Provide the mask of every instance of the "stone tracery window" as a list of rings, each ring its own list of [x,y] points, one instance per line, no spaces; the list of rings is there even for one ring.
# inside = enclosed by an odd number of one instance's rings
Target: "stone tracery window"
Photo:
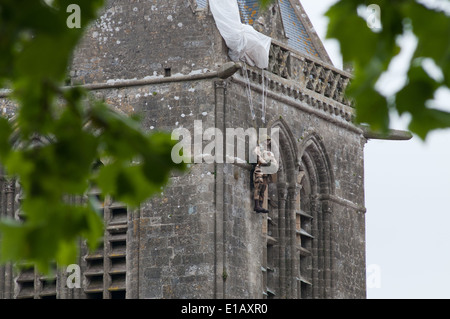
[[[313,133],[304,143],[298,180],[300,187],[299,194],[296,203],[296,225],[297,247],[299,258],[298,294],[298,298],[306,299],[327,298],[327,294],[331,291],[331,244],[330,229],[331,225],[330,216],[330,208],[326,199],[330,193],[333,185],[329,162],[323,145],[320,138]]]
[[[263,298],[293,298],[306,299],[327,298],[332,288],[331,268],[332,259],[331,252],[332,240],[330,236],[331,212],[328,200],[333,184],[329,161],[320,138],[314,134],[304,139],[299,152],[300,156],[298,165],[295,165],[295,158],[286,149],[295,148],[294,144],[288,141],[286,130],[280,140],[281,146],[280,168],[277,174],[272,175],[272,180],[268,188],[268,204],[269,214],[263,221],[263,235],[266,241],[262,264],[263,276]]]

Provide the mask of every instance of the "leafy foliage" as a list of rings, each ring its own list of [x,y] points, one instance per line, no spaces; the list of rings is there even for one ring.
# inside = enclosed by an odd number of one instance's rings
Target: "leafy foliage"
[[[52,261],[64,266],[76,260],[78,238],[86,238],[92,250],[103,233],[103,221],[95,209],[98,203],[85,199],[88,192],[95,188],[131,206],[136,206],[167,184],[171,170],[184,168],[183,164],[175,165],[171,159],[171,150],[174,144],[169,135],[164,133],[146,134],[141,128],[137,120],[118,113],[101,101],[92,100],[88,93],[78,87],[61,90],[71,60],[71,56],[87,25],[97,16],[97,12],[103,5],[103,0],[54,0],[50,6],[45,1],[13,0],[1,0],[0,5],[0,87],[9,87],[12,91],[11,97],[18,105],[17,115],[12,121],[0,117],[0,161],[8,176],[19,180],[23,196],[21,203],[24,221],[2,220],[0,224],[1,247],[0,256],[2,262],[11,261],[36,264],[40,271],[47,272]],[[66,21],[68,14],[65,9],[72,3],[76,3],[82,8],[81,15],[82,28],[67,28]]]
[[[361,0],[347,0],[338,2],[330,8],[326,15],[330,18],[327,37],[337,39],[340,43],[342,53],[345,62],[350,62],[354,69],[354,78],[346,93],[350,97],[354,99],[357,116],[356,121],[360,123],[368,123],[374,130],[385,131],[389,126],[389,110],[395,110],[401,115],[407,113],[411,115],[409,129],[423,139],[434,129],[450,127],[450,113],[446,111],[432,108],[426,103],[434,98],[436,90],[443,87],[450,88],[450,18],[445,12],[427,7],[417,1],[405,0],[371,0],[370,2]],[[411,31],[417,36],[418,43],[411,61],[407,76],[408,80],[404,87],[392,96],[385,96],[376,90],[375,86],[380,77],[388,68],[393,58],[399,54],[400,48],[397,43],[398,37]],[[377,4],[381,10],[381,30],[373,30],[367,26],[366,20],[357,15],[358,8],[364,8],[370,4]],[[429,74],[424,66],[424,58],[432,59],[443,74],[443,79],[435,79]]]
[[[275,0],[259,0],[259,1],[261,8],[265,9]]]
[[[353,100],[356,111],[356,122],[369,125],[373,131],[384,132],[388,130],[390,121],[390,111],[396,111],[399,115],[411,114],[409,129],[425,141],[427,134],[435,129],[450,128],[450,112],[431,108],[428,102],[434,99],[437,89],[450,88],[450,18],[448,13],[440,10],[425,6],[426,0],[339,0],[330,8],[326,14],[329,19],[327,38],[335,38],[339,43],[345,64],[350,64],[354,71],[354,78],[346,92],[347,96]],[[392,61],[401,51],[397,41],[400,36],[412,31],[418,41],[407,75],[408,81],[399,91],[390,96],[385,96],[376,89],[376,85],[383,73],[387,71]],[[380,14],[382,30],[370,28],[364,18],[358,14],[358,9],[363,11],[370,5],[378,5],[381,10]],[[427,58],[431,59],[442,72],[444,78],[436,79],[428,73],[423,63]],[[275,0],[260,0],[261,7],[266,7]]]

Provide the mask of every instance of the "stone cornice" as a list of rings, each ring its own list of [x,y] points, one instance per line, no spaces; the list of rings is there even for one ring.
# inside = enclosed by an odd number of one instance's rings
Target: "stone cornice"
[[[262,83],[262,74],[264,74],[264,81],[266,86],[264,90],[268,97],[289,105],[306,112],[317,116],[336,125],[347,129],[359,134],[363,133],[360,128],[353,124],[354,110],[352,107],[345,105],[325,96],[301,86],[300,84],[292,80],[285,79],[272,73],[266,71],[262,73],[261,70],[249,67],[246,68],[250,83],[247,83],[243,68],[229,79],[234,82],[245,86],[249,85],[252,90],[262,94],[263,90]]]

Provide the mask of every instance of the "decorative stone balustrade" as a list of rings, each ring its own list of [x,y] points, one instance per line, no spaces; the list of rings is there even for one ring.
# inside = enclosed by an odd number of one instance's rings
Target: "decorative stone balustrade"
[[[349,83],[352,75],[336,68],[316,58],[311,57],[292,50],[273,39],[270,51],[268,72],[263,73],[259,70],[254,68],[243,68],[240,76],[244,76],[245,69],[248,73],[248,77],[253,83],[260,84],[265,83],[267,89],[271,90],[275,93],[281,93],[331,115],[340,117],[347,122],[352,122],[354,115],[354,110],[351,105],[351,101],[344,96],[345,90]],[[262,77],[264,73],[264,82]]]
[[[306,57],[303,57],[299,59],[303,65],[302,71],[304,78],[306,88],[325,96],[345,105],[350,105],[350,101],[343,96],[350,79],[350,77],[342,72],[321,63],[316,62]]]

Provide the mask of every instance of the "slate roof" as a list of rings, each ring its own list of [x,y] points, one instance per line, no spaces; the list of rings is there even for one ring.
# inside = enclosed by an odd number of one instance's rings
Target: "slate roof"
[[[250,25],[253,25],[254,21],[258,18],[259,9],[259,5],[258,0],[238,0],[238,5],[240,10],[241,18],[242,23]]]
[[[206,8],[207,2],[209,0],[197,0],[197,4],[198,8],[202,8],[200,9]]]
[[[288,45],[300,52],[306,53],[313,56],[320,57],[316,49],[313,44],[311,39],[305,27],[296,13],[289,0],[278,0],[280,9],[285,31],[285,33],[288,38]]]

